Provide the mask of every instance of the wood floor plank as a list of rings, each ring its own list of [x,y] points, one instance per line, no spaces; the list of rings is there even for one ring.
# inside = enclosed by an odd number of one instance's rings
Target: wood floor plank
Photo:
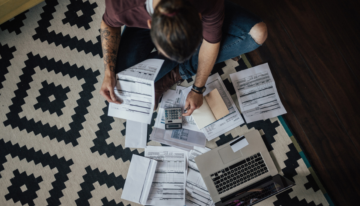
[[[360,103],[360,88],[357,80],[337,49],[334,48],[334,44],[327,31],[327,26],[322,23],[317,17],[316,13],[312,8],[308,1],[299,0],[289,1],[280,0],[276,1],[285,4],[288,9],[278,10],[276,14],[287,29],[290,36],[294,41],[295,46],[298,48],[302,56],[308,64],[308,67],[320,86],[326,97],[335,111],[337,116],[340,120],[341,126],[356,148],[360,148],[360,138],[357,138],[357,129],[360,119],[360,110],[358,106]],[[360,150],[355,157],[360,159]],[[331,24],[331,22],[326,22],[326,24]]]
[[[311,15],[313,11],[306,5],[297,2],[293,4],[282,2],[255,0],[256,1],[240,2],[244,7],[261,14],[269,28],[269,37],[263,48],[259,49],[261,56],[265,56],[264,60],[269,62],[280,93],[284,94],[285,100],[294,113],[294,118],[299,124],[291,124],[298,130],[297,134],[305,133],[299,137],[302,143],[314,162],[322,162],[317,165],[313,165],[320,174],[325,186],[334,199],[336,203],[343,205],[356,205],[358,201],[356,197],[359,195],[357,173],[360,172],[356,165],[359,161],[358,156],[358,148],[353,143],[347,130],[345,130],[354,124],[341,123],[342,119],[347,117],[349,111],[356,111],[348,98],[349,92],[357,91],[356,81],[349,76],[349,67],[345,74],[341,74],[335,69],[346,66],[343,60],[337,61],[339,58],[332,49],[329,41],[322,33],[312,36],[310,30],[319,31],[313,28],[319,26],[315,15]],[[346,109],[339,106],[339,100],[334,97],[337,92],[342,93],[340,98],[345,98],[347,110],[340,118],[338,113]],[[312,45],[307,41],[312,42],[318,40],[319,36],[326,39],[314,44],[318,50],[319,45],[325,47],[325,51],[314,50]],[[352,81],[347,85],[339,85],[339,80]],[[333,80],[337,77],[332,85],[329,85],[329,80]],[[321,76],[324,70],[329,73]],[[305,19],[299,15],[305,16],[309,14]],[[334,89],[334,85],[340,87]]]
[[[345,60],[359,84],[360,84],[360,63],[359,59],[360,49],[360,38],[358,37],[360,32],[360,1],[344,0],[343,1],[335,0],[330,1],[326,0],[322,0],[312,1],[310,0],[309,3],[320,20],[327,28],[326,33],[330,36],[334,46],[333,47],[339,51]]]

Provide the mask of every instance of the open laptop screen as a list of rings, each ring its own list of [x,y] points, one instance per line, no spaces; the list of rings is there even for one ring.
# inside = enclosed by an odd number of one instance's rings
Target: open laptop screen
[[[222,202],[217,203],[216,206],[220,205],[227,206],[250,206],[255,204],[274,195],[278,194],[293,186],[295,184],[281,175],[277,175],[275,176],[266,178],[256,183],[238,191],[226,197],[222,198]]]

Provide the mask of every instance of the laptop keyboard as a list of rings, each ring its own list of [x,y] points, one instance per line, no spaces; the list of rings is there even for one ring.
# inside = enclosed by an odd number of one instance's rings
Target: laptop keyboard
[[[219,194],[221,194],[231,189],[249,181],[269,171],[268,170],[262,157],[260,153],[251,156],[241,161],[210,175],[216,187]]]

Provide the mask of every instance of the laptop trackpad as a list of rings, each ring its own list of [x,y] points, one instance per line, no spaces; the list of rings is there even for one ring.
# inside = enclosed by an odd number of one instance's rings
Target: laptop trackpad
[[[240,149],[239,151],[238,151],[234,153],[230,145],[229,145],[219,150],[218,151],[219,154],[221,159],[222,159],[223,164],[226,164],[231,161],[242,157],[243,156]]]

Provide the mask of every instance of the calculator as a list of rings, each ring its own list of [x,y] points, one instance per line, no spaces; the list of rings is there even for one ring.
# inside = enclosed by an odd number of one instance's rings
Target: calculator
[[[167,130],[182,129],[182,109],[180,108],[165,108],[165,129]]]

